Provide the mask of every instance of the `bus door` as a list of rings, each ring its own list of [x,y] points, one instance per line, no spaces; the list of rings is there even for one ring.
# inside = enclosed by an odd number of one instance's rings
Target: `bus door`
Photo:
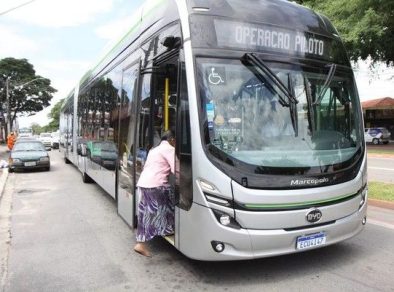
[[[170,130],[176,135],[176,108],[178,77],[178,53],[172,50],[163,53],[146,62],[141,72],[140,104],[139,109],[138,129],[137,134],[138,146],[136,154],[136,181],[137,183],[148,155],[150,149],[159,145],[161,141],[161,137],[164,132]],[[175,175],[171,174],[169,178],[170,185],[175,189]],[[171,244],[175,245],[175,236],[165,237]],[[173,193],[171,197],[175,209],[176,202]]]
[[[136,157],[135,138],[135,134],[137,118],[137,106],[138,102],[137,98],[139,77],[140,62],[138,61],[123,71],[122,82],[122,88],[119,106],[119,142],[118,146],[119,150],[119,166],[117,176],[117,195],[118,213],[130,227],[134,228],[136,226],[135,213],[136,204],[135,191],[135,182],[134,178],[136,161],[139,157]]]

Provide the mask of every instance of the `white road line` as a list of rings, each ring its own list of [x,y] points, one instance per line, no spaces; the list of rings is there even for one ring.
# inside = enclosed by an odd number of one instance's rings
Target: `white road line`
[[[387,168],[373,167],[368,167],[368,169],[384,170],[393,171],[394,171],[394,168]]]
[[[367,223],[369,223],[375,225],[376,225],[387,228],[394,230],[394,224],[387,223],[382,221],[372,219],[368,219],[367,217]]]

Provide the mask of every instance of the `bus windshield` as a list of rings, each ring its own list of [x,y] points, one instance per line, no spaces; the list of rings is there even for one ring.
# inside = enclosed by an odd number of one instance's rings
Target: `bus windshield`
[[[200,112],[205,142],[210,153],[231,165],[243,163],[252,167],[254,173],[269,173],[269,168],[318,168],[320,173],[328,171],[325,166],[338,164],[350,160],[362,146],[361,115],[352,73],[350,69],[337,68],[333,71],[333,65],[321,66],[307,66],[296,64],[266,62],[262,64],[277,76],[273,78],[253,62],[245,62],[244,58],[236,59],[224,59],[198,58],[198,81],[201,106]],[[279,79],[281,84],[285,86],[288,94],[283,94],[284,90],[278,90],[279,84],[273,79]]]

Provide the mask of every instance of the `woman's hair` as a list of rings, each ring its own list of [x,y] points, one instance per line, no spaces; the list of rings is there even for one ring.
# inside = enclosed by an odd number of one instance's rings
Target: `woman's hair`
[[[174,133],[170,130],[168,130],[164,132],[163,133],[161,136],[161,141],[168,141],[172,139],[173,138],[175,138]]]

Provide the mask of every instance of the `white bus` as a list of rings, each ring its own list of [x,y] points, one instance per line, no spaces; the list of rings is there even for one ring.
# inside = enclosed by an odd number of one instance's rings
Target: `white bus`
[[[33,137],[33,133],[32,128],[23,127],[25,128],[20,128],[18,132],[18,138],[31,138]]]
[[[176,193],[175,234],[166,239],[187,257],[212,261],[250,259],[292,253],[330,245],[352,237],[361,231],[366,222],[367,197],[366,156],[361,109],[353,73],[343,45],[335,29],[327,18],[297,4],[279,0],[156,0],[147,2],[130,18],[135,21],[126,35],[94,66],[81,78],[79,85],[72,90],[62,109],[60,129],[65,138],[65,161],[78,166],[84,182],[93,180],[116,200],[118,213],[133,230],[136,226],[136,185],[149,149],[157,145],[161,132],[172,128],[176,134],[176,175],[170,180]]]

